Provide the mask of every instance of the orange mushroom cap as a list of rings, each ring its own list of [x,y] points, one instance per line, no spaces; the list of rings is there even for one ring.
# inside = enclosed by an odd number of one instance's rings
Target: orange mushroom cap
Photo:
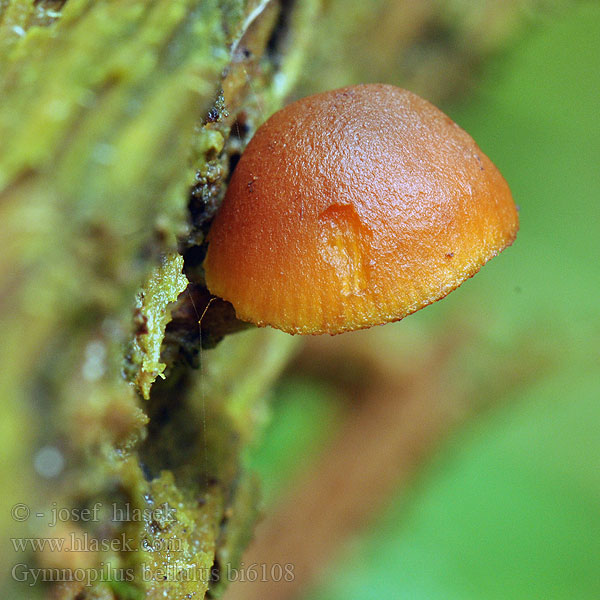
[[[506,181],[469,135],[432,104],[410,92],[390,85],[370,84],[337,89],[298,100],[276,113],[259,128],[239,161],[221,207],[212,224],[205,264],[206,282],[210,292],[232,303],[240,319],[298,334],[339,333],[399,320],[448,294],[516,239],[518,214]]]

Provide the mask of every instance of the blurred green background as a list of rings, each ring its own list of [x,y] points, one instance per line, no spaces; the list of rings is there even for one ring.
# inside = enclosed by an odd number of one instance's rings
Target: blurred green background
[[[318,557],[320,564],[310,586],[304,581],[297,594],[306,600],[401,599],[600,599],[600,323],[600,4],[592,3],[559,3],[517,23],[500,21],[507,41],[477,66],[470,93],[460,101],[452,93],[441,107],[471,135],[505,175],[520,208],[521,228],[516,243],[445,300],[393,326],[313,342],[288,371],[275,396],[273,420],[262,443],[248,460],[264,479],[267,511],[290,510],[289,525],[294,528],[294,497],[307,492],[297,486],[297,478],[317,481],[323,455],[336,450],[334,439],[348,420],[358,416],[366,394],[373,401],[384,372],[398,370],[398,408],[410,402],[410,381],[435,381],[421,425],[426,438],[432,413],[444,415],[407,473],[399,473],[390,459],[391,494],[371,496],[368,489],[353,489],[363,503],[360,524],[340,526],[341,536]],[[352,357],[367,354],[384,368],[369,373],[357,372]],[[483,43],[499,29],[479,24],[473,43]],[[391,74],[385,80],[404,87],[409,76]],[[317,533],[306,530],[303,536],[310,555]],[[360,445],[347,463],[360,462],[364,448]],[[262,557],[259,527],[253,560]],[[457,12],[464,2],[445,3]],[[374,435],[366,423],[364,436]],[[382,77],[374,67],[373,81]],[[462,56],[469,56],[467,39]],[[330,510],[325,497],[321,510]]]

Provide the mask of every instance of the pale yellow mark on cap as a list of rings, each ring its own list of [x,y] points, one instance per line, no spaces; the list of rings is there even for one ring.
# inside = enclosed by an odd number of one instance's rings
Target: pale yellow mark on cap
[[[365,233],[364,228],[354,208],[349,205],[333,204],[319,215],[319,253],[324,262],[331,266],[339,282],[339,290],[343,296],[360,295],[368,288],[368,275],[365,268],[366,262],[363,239]]]

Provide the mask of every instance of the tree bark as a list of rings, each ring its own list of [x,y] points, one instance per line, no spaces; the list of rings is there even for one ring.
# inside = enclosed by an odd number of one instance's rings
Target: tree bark
[[[63,547],[16,550],[13,545],[2,552],[5,598],[171,598],[217,596],[225,584],[219,572],[228,562],[235,563],[248,540],[257,511],[256,483],[240,464],[243,451],[261,425],[264,394],[294,348],[293,339],[266,330],[249,331],[203,353],[200,346],[214,346],[224,334],[239,328],[230,308],[215,300],[203,316],[210,297],[204,289],[201,265],[205,232],[222,196],[230,168],[259,123],[280,105],[295,80],[316,1],[299,3],[231,0],[90,0],[47,1],[3,0],[0,4],[0,268],[2,343],[3,457],[0,476],[7,486],[0,500],[0,520],[6,545],[10,538],[53,538]],[[26,519],[10,509],[18,505],[31,512]]]

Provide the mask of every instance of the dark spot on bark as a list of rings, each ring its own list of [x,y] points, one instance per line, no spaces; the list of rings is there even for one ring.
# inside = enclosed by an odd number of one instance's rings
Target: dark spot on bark
[[[234,171],[241,157],[242,156],[238,153],[234,153],[229,156],[229,171],[231,175]]]
[[[236,121],[232,124],[231,131],[231,136],[236,137],[240,139],[244,139],[250,131],[250,127],[248,123],[246,114],[243,112],[238,115]]]
[[[214,107],[209,110],[207,117],[207,122],[215,122],[219,120],[219,113],[216,107]]]
[[[201,265],[204,261],[206,255],[207,247],[204,245],[200,246],[193,246],[186,250],[184,254],[184,262],[187,268],[192,268],[197,267]]]
[[[290,36],[290,22],[296,0],[280,0],[280,10],[277,21],[274,27],[270,38],[267,44],[266,51],[275,65],[280,67],[281,57],[285,52]]]
[[[209,581],[209,583],[216,583],[220,581],[221,575],[221,571],[222,569],[219,561],[216,557],[215,560],[212,566]]]
[[[133,318],[135,327],[135,335],[145,335],[149,333],[148,326],[148,319],[146,315],[142,313],[141,308],[136,308],[134,312]]]
[[[149,482],[153,480],[154,478],[150,469],[146,463],[144,462],[140,462],[140,467],[145,480]]]

